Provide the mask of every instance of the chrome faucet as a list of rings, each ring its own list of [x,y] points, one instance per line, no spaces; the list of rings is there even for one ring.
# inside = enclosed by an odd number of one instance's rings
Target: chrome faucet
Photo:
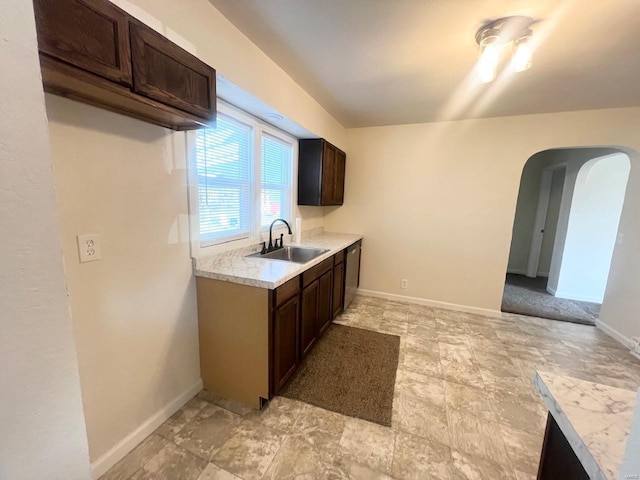
[[[280,234],[280,242],[278,245],[278,241],[277,237],[274,244],[272,237],[272,230],[275,223],[280,221],[286,225],[288,230],[288,234],[291,235],[292,231],[290,226],[286,220],[280,218],[273,221],[270,226],[269,233],[269,242],[267,247],[263,241],[262,243],[262,249],[261,253],[264,254],[278,249],[283,248],[283,238],[284,234]]]

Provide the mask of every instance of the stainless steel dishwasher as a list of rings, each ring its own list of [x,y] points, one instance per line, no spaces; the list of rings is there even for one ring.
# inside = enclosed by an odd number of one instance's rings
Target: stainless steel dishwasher
[[[359,241],[347,248],[346,261],[345,290],[344,310],[346,310],[353,300],[357,292],[359,284],[360,256],[361,258],[361,241]]]

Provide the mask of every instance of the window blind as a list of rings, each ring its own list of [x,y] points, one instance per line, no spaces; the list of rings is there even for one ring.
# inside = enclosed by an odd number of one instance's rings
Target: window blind
[[[200,239],[201,243],[214,243],[249,236],[252,230],[253,176],[252,127],[236,121],[224,115],[218,115],[216,128],[198,130],[196,136],[196,164],[198,187],[199,221]]]
[[[292,146],[263,133],[261,140],[261,227],[268,227],[276,218],[283,218],[290,221],[291,204]]]

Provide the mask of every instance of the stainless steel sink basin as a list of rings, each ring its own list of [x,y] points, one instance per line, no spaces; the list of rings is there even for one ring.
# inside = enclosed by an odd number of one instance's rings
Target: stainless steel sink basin
[[[280,249],[264,254],[264,255],[259,252],[247,256],[250,257],[254,257],[273,260],[279,260],[303,264],[329,251],[330,250],[317,248],[290,246],[286,246]]]

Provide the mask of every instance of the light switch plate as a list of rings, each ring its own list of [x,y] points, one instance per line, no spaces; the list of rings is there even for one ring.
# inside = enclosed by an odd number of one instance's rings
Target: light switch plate
[[[85,234],[83,235],[77,235],[79,259],[81,263],[87,262],[96,261],[101,259],[101,254],[98,234]]]

